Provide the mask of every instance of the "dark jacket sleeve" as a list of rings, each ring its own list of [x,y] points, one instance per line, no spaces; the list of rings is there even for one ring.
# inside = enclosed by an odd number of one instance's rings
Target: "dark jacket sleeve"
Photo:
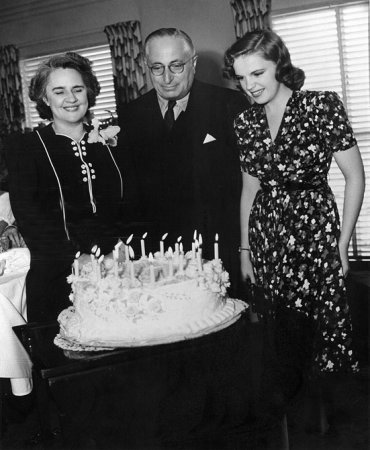
[[[5,143],[6,158],[9,175],[9,192],[12,209],[20,231],[30,251],[33,258],[70,259],[74,251],[73,245],[67,238],[64,228],[62,212],[58,200],[59,195],[56,181],[47,179],[49,168],[42,165],[43,160],[41,150],[37,145],[34,132],[26,135],[16,134],[9,137]],[[51,197],[54,201],[50,202]]]
[[[135,234],[141,234],[147,230],[145,211],[142,206],[143,205],[140,192],[140,185],[139,181],[141,177],[140,170],[135,163],[135,153],[142,131],[139,118],[143,115],[146,117],[145,112],[145,106],[142,106],[145,99],[141,98],[123,106],[120,111],[120,117],[119,124],[121,128],[121,136],[118,144],[119,146],[120,160],[123,168],[124,178],[123,220],[126,228]]]

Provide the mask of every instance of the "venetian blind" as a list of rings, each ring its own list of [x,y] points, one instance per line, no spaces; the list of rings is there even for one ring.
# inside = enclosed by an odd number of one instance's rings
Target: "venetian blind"
[[[350,246],[350,255],[355,258],[370,258],[370,120],[369,39],[369,7],[367,3],[359,3],[303,12],[273,16],[272,20],[273,28],[284,40],[290,51],[293,64],[303,69],[306,75],[304,89],[311,90],[330,90],[335,91],[340,95],[346,107],[361,153],[365,168],[367,187],[362,208]],[[344,177],[333,159],[329,175],[329,182],[337,200],[339,211],[343,210],[344,186]]]
[[[112,64],[110,50],[108,45],[103,45],[77,50],[73,50],[81,55],[88,58],[92,62],[94,72],[98,79],[101,86],[101,91],[97,99],[95,107],[91,109],[97,118],[108,118],[110,115],[108,111],[116,113],[116,105],[114,88]],[[36,110],[35,103],[30,101],[28,94],[29,85],[32,78],[35,74],[38,66],[44,60],[53,55],[46,55],[44,56],[21,60],[20,63],[23,91],[23,96],[25,105],[26,117],[26,126],[32,129],[42,122]]]

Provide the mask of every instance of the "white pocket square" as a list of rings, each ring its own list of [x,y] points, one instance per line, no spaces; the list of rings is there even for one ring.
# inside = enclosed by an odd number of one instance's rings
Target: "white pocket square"
[[[216,140],[216,138],[215,138],[211,135],[207,133],[207,134],[203,142],[203,144],[205,144]]]

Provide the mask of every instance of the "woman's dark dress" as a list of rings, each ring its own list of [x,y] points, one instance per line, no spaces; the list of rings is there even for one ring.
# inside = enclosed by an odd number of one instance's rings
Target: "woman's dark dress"
[[[251,211],[249,225],[249,240],[257,284],[263,287],[266,299],[272,302],[272,313],[282,310],[308,318],[313,330],[313,346],[309,364],[314,372],[329,372],[341,370],[356,370],[356,365],[352,352],[350,335],[351,327],[343,274],[338,248],[340,229],[339,218],[334,196],[327,182],[327,175],[334,152],[350,149],[356,142],[344,108],[336,93],[326,92],[294,91],[287,104],[280,128],[273,143],[271,139],[264,107],[256,105],[239,115],[234,124],[241,150],[241,169],[260,180],[261,189],[257,194]],[[308,183],[297,189],[296,183]]]
[[[98,244],[103,255],[109,253],[117,241],[120,232],[119,221],[122,198],[122,181],[114,150],[100,143],[87,144],[87,133],[79,143],[64,135],[56,135],[51,124],[38,130],[47,149],[47,153],[36,132],[23,135],[14,135],[7,143],[7,158],[9,174],[9,188],[12,207],[21,233],[31,253],[31,266],[26,280],[28,321],[39,321],[56,319],[59,312],[70,304],[69,299],[70,287],[66,281],[76,252],[90,253],[93,244]],[[58,175],[65,207],[64,222],[60,191],[55,173]]]

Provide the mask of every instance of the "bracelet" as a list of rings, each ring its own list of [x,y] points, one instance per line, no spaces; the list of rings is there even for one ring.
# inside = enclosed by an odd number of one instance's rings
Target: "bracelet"
[[[241,253],[241,251],[246,251],[250,252],[250,248],[246,248],[240,247],[238,249],[239,253]]]
[[[14,224],[10,224],[6,226],[4,230],[4,231],[10,228],[14,228],[17,229],[17,226]]]

